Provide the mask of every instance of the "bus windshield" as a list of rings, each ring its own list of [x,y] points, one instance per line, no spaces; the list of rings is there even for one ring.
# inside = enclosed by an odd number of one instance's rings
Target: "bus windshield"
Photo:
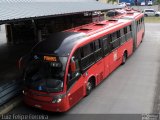
[[[63,90],[64,79],[65,69],[67,61],[67,57],[59,57],[59,61],[57,62],[53,62],[38,60],[34,60],[30,62],[28,66],[27,66],[25,70],[24,77],[25,83],[27,87],[35,90],[47,92],[59,92]]]

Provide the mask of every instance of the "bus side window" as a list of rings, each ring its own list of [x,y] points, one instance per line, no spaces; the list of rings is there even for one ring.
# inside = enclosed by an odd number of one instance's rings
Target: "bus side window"
[[[104,55],[106,55],[110,52],[110,48],[109,44],[111,40],[111,36],[109,35],[104,36],[103,38],[101,38],[103,43],[103,47]]]
[[[132,31],[132,26],[130,24],[129,28],[130,26],[130,31]]]
[[[126,37],[128,41],[131,37],[131,25],[127,26],[127,34]]]
[[[121,34],[119,29],[116,33],[117,33],[117,44],[119,44],[118,47],[120,45],[121,39]]]
[[[121,43],[121,45],[125,42],[125,38],[124,31],[122,28],[120,31],[121,37],[120,45]]]
[[[117,39],[117,35],[115,31],[114,33],[111,34],[112,40],[110,43],[111,50],[113,50],[118,47],[119,47],[120,41],[119,43],[119,39]]]
[[[91,44],[88,44],[83,47],[82,48],[82,54],[81,52],[82,57],[88,56],[90,54],[94,51],[93,43],[89,43]]]
[[[111,34],[112,40],[113,42],[116,38],[117,40],[117,35],[115,31],[114,33]]]
[[[95,60],[97,61],[101,59],[102,57],[102,53],[101,44],[101,40],[99,39],[95,41],[94,41],[95,55]]]
[[[136,21],[137,31],[138,33],[139,29],[139,26],[138,21]]]
[[[101,48],[101,45],[100,40],[96,40],[95,42],[94,40],[95,51],[96,51]]]
[[[126,37],[127,31],[127,27],[123,28],[123,29],[125,37],[125,41],[127,41],[127,35]]]
[[[80,71],[80,67],[79,63],[80,59],[80,50],[77,50],[71,58],[68,72],[68,81],[67,84],[69,89],[71,85],[77,81],[81,74]]]
[[[124,34],[127,34],[127,27],[123,28],[124,30]]]
[[[88,68],[95,62],[94,51],[94,46],[93,42],[91,43],[90,43],[81,48],[81,53],[82,51],[81,56],[82,54],[81,61],[81,65],[82,71],[84,71]]]
[[[144,28],[144,17],[142,17],[141,20],[142,24],[142,28]]]
[[[120,36],[120,30],[119,30],[115,33],[117,33],[117,38],[120,38],[121,34]]]

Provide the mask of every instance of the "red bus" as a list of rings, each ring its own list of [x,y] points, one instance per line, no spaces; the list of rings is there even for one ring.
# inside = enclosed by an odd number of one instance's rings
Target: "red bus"
[[[142,38],[140,34],[145,34],[141,32],[144,26],[143,13],[138,13],[142,15],[135,18],[133,14],[126,14],[126,19],[124,15],[123,18],[113,19],[85,25],[61,32],[51,34],[46,40],[40,42],[34,47],[29,55],[29,59],[27,64],[25,67],[23,76],[24,80],[25,87],[23,91],[24,97],[24,101],[27,105],[35,107],[41,109],[49,111],[58,112],[64,112],[68,110],[72,107],[84,97],[90,94],[93,88],[94,88],[99,84],[114,70],[120,65],[125,63],[127,58],[133,53],[134,45],[138,46]],[[132,17],[132,19],[128,19],[127,15]]]
[[[125,9],[119,9],[115,10],[117,13],[117,15],[113,17],[113,18],[117,19],[116,18],[120,19],[118,18],[123,19],[128,19],[132,20],[133,27],[134,27],[133,29],[136,34],[133,36],[134,40],[134,50],[139,46],[143,39],[145,33],[144,18],[144,14],[137,10],[127,8]]]

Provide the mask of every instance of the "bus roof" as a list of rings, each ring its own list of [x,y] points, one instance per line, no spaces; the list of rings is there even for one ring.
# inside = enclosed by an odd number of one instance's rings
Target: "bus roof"
[[[101,33],[99,32],[109,32],[113,31],[113,32],[130,24],[131,24],[131,20],[117,19],[113,19],[111,20],[107,20],[95,23],[93,23],[85,25],[71,29],[61,32],[51,34],[46,40],[40,42],[34,47],[32,51],[36,54],[46,54],[50,55],[52,54],[60,56],[68,56],[73,48],[76,44],[79,45],[77,44],[85,43],[90,41],[90,39],[82,39],[87,37],[88,36],[92,37],[92,35],[99,34]]]
[[[115,29],[115,27],[126,25],[132,22],[130,21],[132,20],[118,19],[109,19],[111,20],[106,20],[99,22],[97,22],[89,24],[74,28],[67,30],[66,29],[66,33],[67,31],[72,32],[79,32],[87,34],[89,36],[102,31],[106,30],[106,31],[111,29]]]
[[[129,8],[125,9],[118,9],[116,10],[119,14],[113,17],[114,18],[118,18],[121,19],[119,18],[124,19],[137,19],[144,15],[144,14],[137,10],[131,9],[127,9]]]
[[[75,45],[76,40],[81,39],[79,38],[85,37],[85,34],[84,33],[68,32],[57,32],[59,33],[54,33],[49,36],[46,40],[40,42],[32,49],[32,53],[34,54],[38,54],[43,55],[43,54],[60,56],[67,56],[70,52],[73,46],[74,43]]]

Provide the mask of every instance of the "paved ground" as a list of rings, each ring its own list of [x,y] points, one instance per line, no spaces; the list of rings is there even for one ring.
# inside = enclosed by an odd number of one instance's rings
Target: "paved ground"
[[[160,67],[160,53],[159,55],[160,47],[160,24],[156,24],[146,24],[146,32],[145,37],[142,43],[135,53],[130,57],[125,65],[120,67],[116,70],[100,85],[94,90],[90,96],[86,97],[73,108],[65,114],[61,114],[61,118],[70,114],[104,114],[135,114],[150,113],[154,112],[158,113],[159,108],[157,104],[159,104],[159,83],[160,77],[159,73]],[[9,114],[16,113],[16,114],[21,113],[26,114],[24,113],[31,114],[47,114],[50,118],[54,118],[55,114],[50,113],[24,106],[23,102],[21,105],[11,111]]]

